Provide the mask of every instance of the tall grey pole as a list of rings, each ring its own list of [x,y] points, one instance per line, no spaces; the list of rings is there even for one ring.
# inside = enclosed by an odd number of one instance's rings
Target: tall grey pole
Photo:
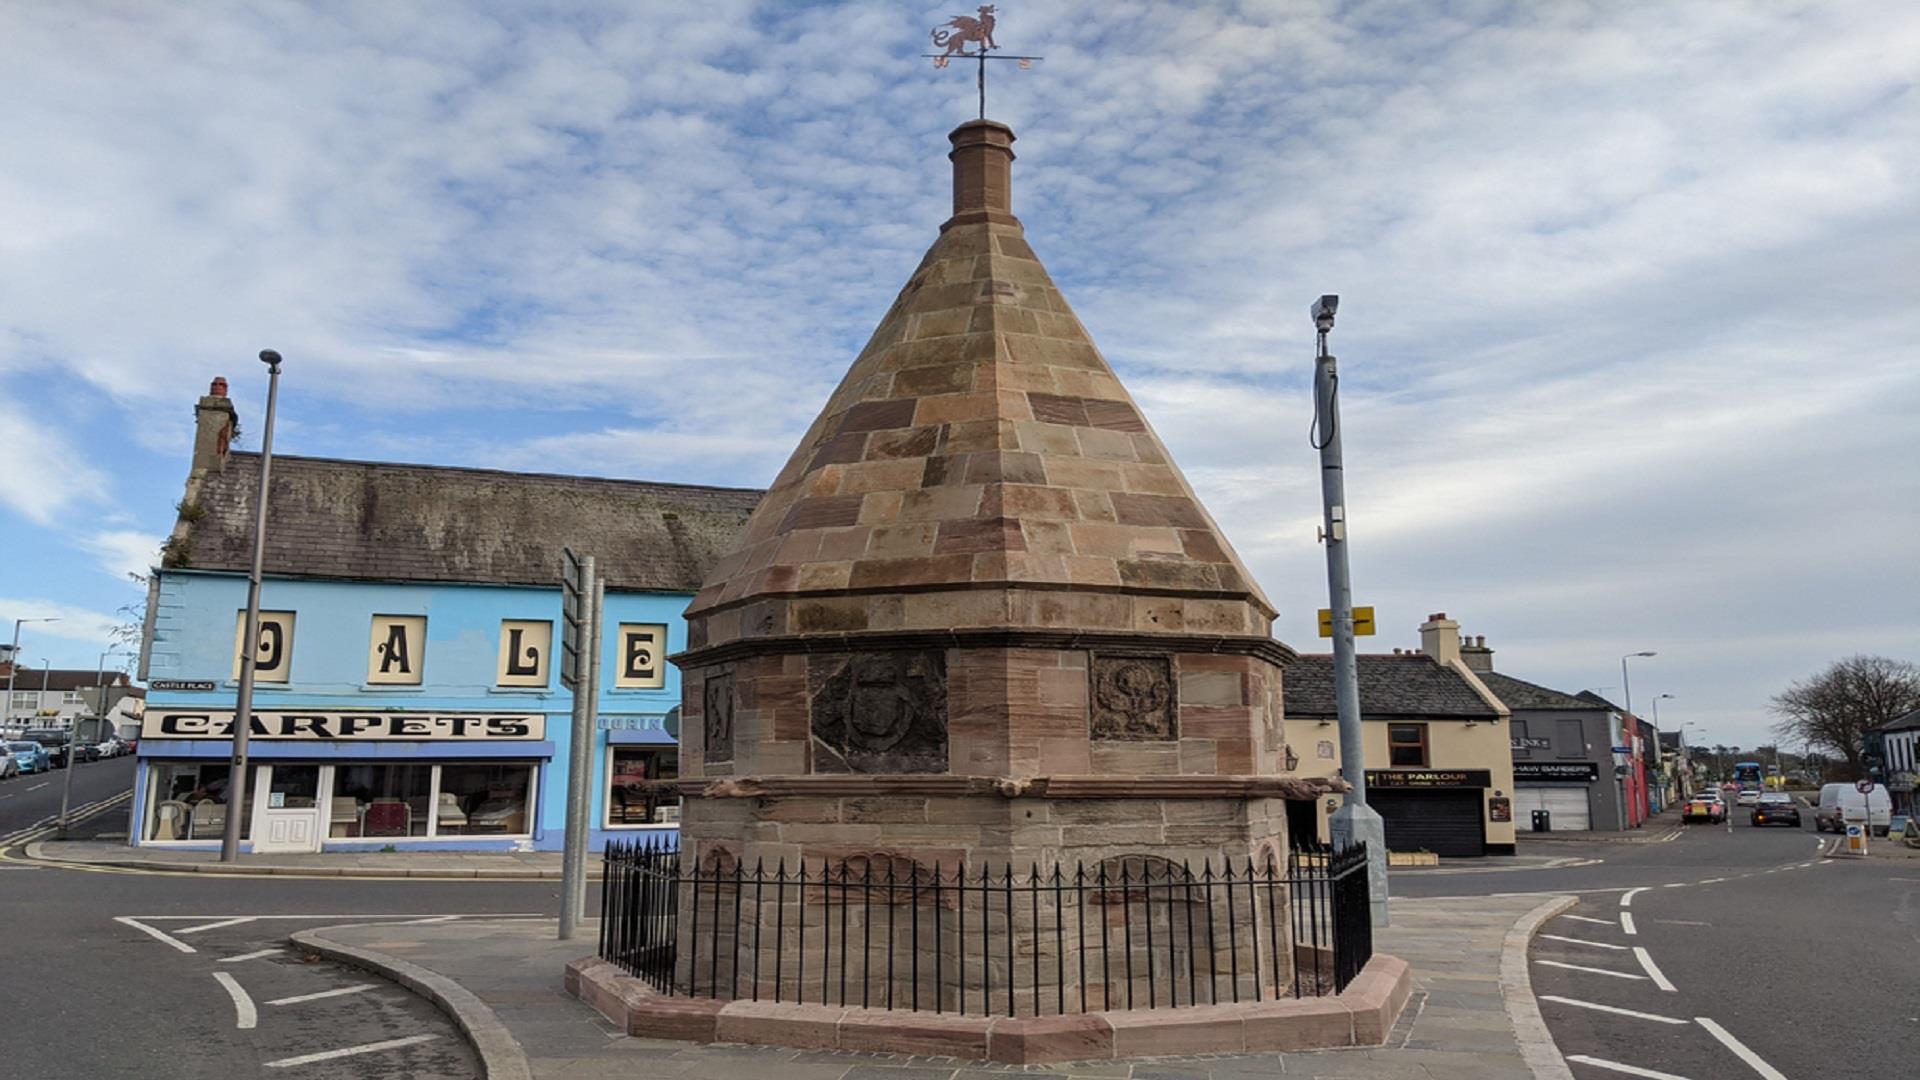
[[[59,820],[59,834],[62,840],[67,839],[72,780],[78,764],[78,719],[69,731],[67,751],[67,766],[64,779]],[[96,677],[96,686],[99,692],[96,704],[96,715],[104,720],[107,709],[107,689],[104,678],[106,659],[117,651],[111,648],[99,656]]]
[[[241,645],[239,685],[233,722],[227,806],[220,861],[237,862],[248,793],[248,749],[259,630],[260,602],[278,379],[282,357],[274,350],[263,350],[258,356],[269,368],[269,388],[263,428],[260,473],[244,632]]]
[[[1367,843],[1372,920],[1375,926],[1388,925],[1388,889],[1383,821],[1366,803],[1365,756],[1358,692],[1350,579],[1349,575],[1343,457],[1339,414],[1337,359],[1328,352],[1327,338],[1333,326],[1338,296],[1323,296],[1311,309],[1317,332],[1314,389],[1316,446],[1320,456],[1323,503],[1322,539],[1325,543],[1334,658],[1334,690],[1341,745],[1342,773],[1351,790],[1330,822],[1330,833],[1337,844]]]
[[[562,903],[558,936],[562,941],[575,936],[585,901],[585,873],[589,841],[590,781],[599,671],[600,628],[603,593],[597,578],[595,557],[589,554],[581,559],[582,604],[586,618],[582,626],[573,701],[562,872]]]
[[[0,727],[11,722],[13,711],[13,697],[16,673],[19,666],[19,641],[22,624],[29,622],[43,622],[60,621],[55,617],[44,617],[40,618],[18,618],[14,620],[14,626],[8,661],[8,672],[5,705],[0,710]],[[44,692],[40,704],[44,706]]]

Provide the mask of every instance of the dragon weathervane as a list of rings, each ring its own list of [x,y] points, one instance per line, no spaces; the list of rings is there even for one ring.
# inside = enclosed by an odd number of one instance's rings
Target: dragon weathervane
[[[1018,61],[1021,69],[1030,69],[1033,62],[1044,58],[1036,56],[997,54],[999,47],[993,36],[996,21],[994,5],[983,5],[977,9],[977,16],[956,15],[931,32],[932,45],[945,51],[941,53],[922,54],[933,60],[935,69],[946,69],[955,56],[976,60],[980,118],[985,119],[986,97],[986,63],[989,59]]]

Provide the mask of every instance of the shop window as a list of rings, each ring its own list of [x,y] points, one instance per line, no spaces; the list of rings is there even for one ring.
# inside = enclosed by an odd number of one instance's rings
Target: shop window
[[[529,832],[531,817],[529,801],[532,788],[532,767],[524,764],[463,763],[440,766],[439,799],[434,808],[438,835],[519,835]]]
[[[506,687],[544,687],[548,685],[548,671],[552,637],[552,623],[548,621],[524,620],[502,620],[496,685]]]
[[[1428,766],[1427,726],[1423,724],[1389,724],[1389,762],[1392,767],[1424,768]]]
[[[226,822],[229,770],[227,763],[157,762],[152,766],[153,788],[144,831],[145,840],[153,841],[192,840],[217,840],[223,836]],[[249,836],[250,805],[242,808],[242,837]]]
[[[1584,736],[1583,723],[1579,720],[1561,719],[1557,721],[1558,733],[1556,750],[1558,757],[1569,759],[1584,759],[1587,755],[1587,748]]]
[[[255,682],[268,683],[288,683],[290,675],[295,619],[295,613],[290,611],[261,611],[259,615],[259,634],[254,646]],[[235,655],[232,678],[239,679],[245,637],[246,610],[237,612],[235,643]]]
[[[609,747],[609,774],[606,798],[606,825],[610,827],[632,826],[679,822],[680,798],[677,791],[661,791],[657,782],[676,779],[678,774],[678,747],[617,747]]]
[[[423,837],[429,835],[433,767],[429,765],[384,765],[360,764],[337,766],[330,805],[329,836],[335,838],[368,837]]]
[[[425,616],[395,615],[374,615],[372,621],[369,648],[367,683],[381,685],[419,685],[422,681],[427,620]]]

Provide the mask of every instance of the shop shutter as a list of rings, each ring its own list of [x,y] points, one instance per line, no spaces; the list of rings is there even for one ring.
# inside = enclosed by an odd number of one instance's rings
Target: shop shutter
[[[1515,822],[1517,830],[1523,833],[1532,830],[1532,813],[1536,810],[1547,810],[1551,815],[1550,827],[1554,832],[1585,831],[1591,828],[1588,798],[1585,787],[1557,786],[1518,787],[1515,794]]]
[[[1396,790],[1369,788],[1367,802],[1383,817],[1388,849],[1394,851],[1428,850],[1443,857],[1477,857],[1486,854],[1481,792],[1477,789],[1457,790]]]

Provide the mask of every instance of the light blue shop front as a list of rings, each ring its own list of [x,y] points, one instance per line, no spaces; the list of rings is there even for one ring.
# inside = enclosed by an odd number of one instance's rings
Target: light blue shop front
[[[264,584],[252,732],[244,849],[249,851],[560,850],[563,841],[573,698],[559,680],[561,590],[510,585],[269,578]],[[132,844],[216,848],[224,828],[244,578],[231,573],[164,569],[152,597],[146,672],[150,686],[137,770]],[[589,780],[592,846],[599,849],[609,836],[674,835],[680,807],[668,784],[679,766],[671,715],[679,700],[678,674],[664,656],[684,648],[686,594],[608,591],[605,602],[599,700]]]

